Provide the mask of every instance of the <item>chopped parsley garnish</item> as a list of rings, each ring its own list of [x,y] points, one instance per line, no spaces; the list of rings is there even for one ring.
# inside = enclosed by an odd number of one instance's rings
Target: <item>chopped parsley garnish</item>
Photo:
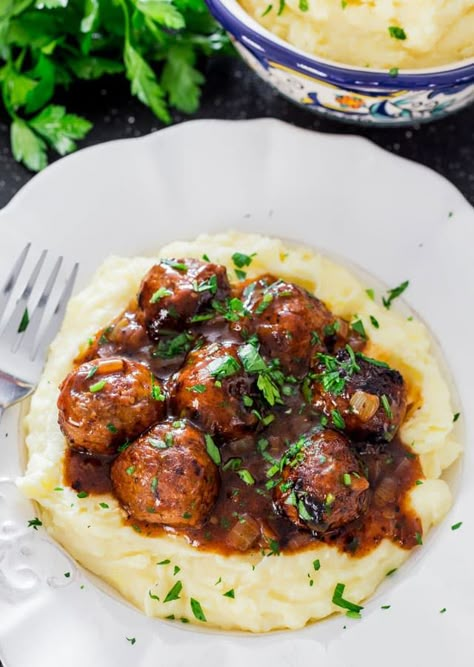
[[[179,599],[180,598],[180,594],[182,590],[182,582],[178,580],[169,591],[166,596],[164,600],[164,603]]]
[[[255,346],[249,343],[240,346],[238,350],[238,355],[242,363],[245,370],[250,373],[255,373],[267,370],[267,366],[264,360]]]
[[[269,541],[269,545],[270,551],[269,556],[273,555],[278,556],[280,555],[280,546],[277,540],[270,538]]]
[[[133,475],[136,469],[136,467],[132,465],[133,466],[129,466],[126,470],[126,474],[130,476]]]
[[[340,429],[344,429],[345,427],[345,422],[340,412],[336,409],[335,409],[331,411],[331,416],[332,422],[335,427]]]
[[[407,36],[403,28],[402,28],[398,26],[388,26],[388,31],[391,37],[398,40],[406,40]]]
[[[415,535],[415,539],[418,545],[422,545],[423,544],[422,535],[418,532],[416,532]]]
[[[189,334],[184,332],[173,337],[165,336],[158,343],[152,354],[154,358],[169,359],[186,354],[190,350],[193,337]]]
[[[393,67],[389,69],[388,74],[392,77],[394,78],[398,76],[399,72],[399,68],[395,67]]]
[[[461,413],[459,412],[458,412],[453,415],[453,423],[455,423],[459,418]]]
[[[362,320],[359,319],[354,322],[353,322],[351,326],[353,330],[357,333],[362,336],[363,339],[367,339],[367,336],[364,325],[362,321]]]
[[[320,563],[319,559],[317,559],[313,561],[313,567],[315,571],[318,571],[320,568]]]
[[[28,527],[33,527],[34,530],[38,530],[38,527],[40,527],[43,525],[41,520],[39,518],[35,517],[34,519],[28,521]]]
[[[187,272],[188,268],[185,263],[177,262],[173,261],[175,260],[164,259],[159,263],[164,264],[165,264],[175,269],[183,272]]]
[[[152,378],[152,382],[151,395],[153,399],[153,400],[160,401],[164,402],[166,397],[165,395],[162,391],[160,385],[154,381],[153,376]]]
[[[126,440],[123,444],[118,447],[118,451],[121,452],[125,451],[132,443],[128,440]]]
[[[250,396],[246,395],[243,395],[242,397],[242,401],[245,407],[251,407],[253,404],[253,400]]]
[[[95,365],[91,367],[91,368],[87,374],[85,379],[89,379],[93,377],[97,371],[99,366]]]
[[[352,479],[350,474],[348,473],[344,473],[343,476],[343,482],[345,486],[351,486],[352,482]]]
[[[451,530],[454,531],[460,528],[461,527],[463,522],[462,521],[457,523],[456,523],[451,526]]]
[[[251,485],[255,484],[255,480],[249,471],[245,469],[244,469],[236,471],[238,475],[247,485]]]
[[[170,296],[172,295],[172,291],[164,287],[160,287],[157,291],[154,292],[150,299],[150,304],[154,304],[156,303],[161,299],[165,297]]]
[[[157,563],[157,565],[166,565],[171,563],[170,559],[166,559],[164,560],[163,560]]]
[[[179,566],[175,565],[173,569],[173,576],[177,576],[175,575],[180,572],[181,568]]]
[[[195,393],[200,394],[204,393],[206,390],[206,385],[202,384],[197,384],[186,388],[188,392],[189,391]]]
[[[273,296],[274,295],[269,292],[265,292],[260,303],[256,309],[255,312],[256,314],[260,314],[264,312],[268,307],[273,300]]]
[[[308,11],[309,7],[308,0],[299,0],[299,7],[300,11],[304,12]]]
[[[378,320],[372,315],[370,315],[370,319],[371,323],[372,324],[374,328],[379,329],[380,326]]]
[[[321,339],[319,334],[318,332],[313,330],[312,332],[311,330],[311,345],[317,345],[321,343]]]
[[[203,254],[202,257],[203,260],[207,262],[210,262],[211,261],[208,255],[207,254]]]
[[[346,349],[349,355],[349,360],[341,362],[333,356],[327,354],[319,353],[316,355],[318,360],[324,364],[325,370],[321,373],[315,376],[315,379],[322,384],[324,390],[335,395],[342,393],[347,378],[360,371],[360,368],[356,361],[355,354],[351,347],[347,344]]]
[[[447,609],[446,608],[442,608],[439,613],[444,614],[442,613],[446,613]]]
[[[77,493],[77,498],[82,499],[87,498],[89,496],[88,492],[84,491],[79,491],[81,492]]]
[[[214,313],[204,313],[200,314],[197,314],[191,317],[190,322],[190,323],[194,323],[206,321],[213,319],[215,315]]]
[[[150,486],[152,493],[156,494],[156,492],[158,484],[158,480],[156,476],[152,478]]]
[[[398,286],[392,289],[388,289],[388,296],[382,298],[383,305],[386,309],[390,309],[392,302],[402,294],[407,289],[409,285],[409,281],[407,280],[402,283]]]
[[[341,583],[338,583],[335,588],[332,599],[333,604],[352,612],[359,613],[364,607],[356,604],[345,599],[343,596],[345,588],[345,584]]]
[[[224,593],[223,592],[223,596],[230,598],[235,599],[235,593],[234,589],[231,589]]]
[[[238,268],[242,268],[245,266],[250,266],[253,258],[256,254],[248,255],[241,253],[237,252],[232,255],[233,262]]]
[[[240,371],[241,368],[239,362],[232,356],[227,355],[223,357],[213,360],[208,366],[209,374],[213,377],[219,380],[224,378],[229,377]]]
[[[390,420],[393,418],[393,415],[389,400],[387,396],[388,395],[383,394],[381,397],[381,402],[384,410],[387,416]]]
[[[392,575],[396,572],[398,568],[394,568],[390,570],[386,573],[385,577],[386,575],[387,577]]]
[[[159,597],[151,592],[151,590],[149,590],[148,593],[150,598],[154,600],[159,601]]]
[[[279,0],[279,7],[277,13],[278,17],[279,16],[282,14],[284,9],[286,5],[286,0]]]
[[[191,597],[190,599],[190,603],[191,609],[195,618],[200,621],[205,622],[207,621],[206,617],[198,600],[195,599]]]
[[[224,472],[225,471],[229,470],[236,471],[240,469],[242,464],[242,459],[239,457],[231,457],[223,466],[222,468]]]
[[[173,442],[168,439],[169,440],[161,440],[163,439],[149,437],[147,440],[148,444],[157,449],[166,449],[172,446]],[[171,434],[166,434],[169,435]]]
[[[102,509],[109,509],[109,505],[108,504],[104,502],[100,502],[99,505]]]
[[[303,501],[299,500],[297,504],[298,515],[305,521],[311,521],[312,517],[309,513]]]
[[[96,393],[101,391],[105,386],[106,384],[106,380],[102,380],[95,383],[89,387],[89,391],[92,393]]]
[[[418,485],[422,485],[423,483],[423,481],[418,479],[418,480],[415,481],[415,484]]]
[[[218,448],[215,444],[212,438],[209,434],[205,434],[205,440],[207,453],[215,464],[218,465],[221,463],[221,456],[220,452]]]
[[[264,11],[261,16],[263,17],[267,15],[273,8],[273,5],[271,4],[269,4]]]
[[[273,380],[268,374],[260,373],[257,382],[257,386],[261,391],[266,401],[273,407],[277,403],[282,403],[279,390],[277,386]],[[261,421],[265,422],[265,419]]]
[[[107,430],[108,430],[112,433],[117,433],[118,431],[116,427],[111,423],[108,423],[106,426]]]
[[[391,607],[391,605],[382,605],[381,608],[382,609],[384,610],[392,608]]]
[[[214,295],[216,294],[218,288],[217,275],[212,275],[209,279],[201,282],[194,281],[193,286],[194,291],[200,293],[207,291]]]
[[[28,326],[30,321],[28,309],[26,308],[23,313],[18,329],[18,333],[22,333],[26,330]]]
[[[128,638],[130,637],[126,637],[126,640],[132,645],[134,645],[136,642],[136,638],[134,637]]]
[[[368,297],[373,301],[375,300],[375,293],[374,289],[370,288],[369,288],[365,290],[365,291]]]
[[[335,501],[335,497],[332,493],[328,493],[325,498],[325,503],[326,509],[330,508],[334,503]]]
[[[245,280],[245,279],[247,275],[245,271],[239,269],[235,269],[235,273],[238,280]],[[271,9],[271,6],[270,7]]]
[[[373,365],[384,368],[389,368],[389,366],[386,362],[376,359],[367,356],[360,352],[356,353],[357,358],[359,358]]]
[[[332,323],[324,326],[323,330],[324,336],[328,337],[333,336],[339,331],[340,327],[340,322],[337,320]]]

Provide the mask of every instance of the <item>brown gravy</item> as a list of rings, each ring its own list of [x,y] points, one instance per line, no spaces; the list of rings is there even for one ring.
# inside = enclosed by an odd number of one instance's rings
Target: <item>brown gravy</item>
[[[277,512],[272,502],[272,491],[267,489],[267,472],[275,459],[280,459],[288,444],[319,422],[319,418],[303,400],[298,390],[292,396],[286,397],[285,404],[274,409],[275,419],[270,425],[240,440],[225,444],[221,447],[222,467],[232,458],[241,458],[240,467],[249,471],[256,483],[248,484],[231,468],[221,469],[221,487],[218,499],[208,521],[200,528],[187,527],[180,529],[123,519],[143,536],[154,536],[166,533],[181,535],[193,546],[226,554],[247,551],[246,540],[252,531],[260,535],[253,548],[269,553],[292,552],[309,548],[321,542],[333,545],[352,556],[366,555],[386,537],[402,548],[410,549],[420,542],[422,525],[407,503],[407,493],[423,475],[419,461],[398,438],[378,449],[369,445],[361,453],[371,488],[370,505],[365,514],[332,534],[317,535],[301,530]],[[132,305],[108,327],[98,333],[85,352],[76,360],[77,364],[99,357],[124,356],[149,365],[155,374],[167,383],[171,382],[172,375],[183,363],[184,353],[171,359],[156,358],[153,354],[154,347],[136,316],[136,305]],[[68,448],[64,468],[65,483],[77,491],[92,494],[113,493],[110,477],[110,467],[114,457],[94,456]],[[211,324],[204,322],[190,329],[192,334],[214,340],[235,338],[223,319]]]

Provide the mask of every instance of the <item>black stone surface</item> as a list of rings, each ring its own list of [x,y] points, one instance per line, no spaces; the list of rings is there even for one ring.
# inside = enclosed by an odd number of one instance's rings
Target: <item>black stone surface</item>
[[[298,126],[318,131],[342,134],[358,134],[366,137],[388,150],[431,167],[451,180],[463,193],[470,202],[474,205],[474,106],[439,121],[413,128],[362,128],[324,119],[284,99],[266,85],[239,60],[230,57],[213,60],[207,64],[207,82],[203,93],[201,109],[190,118],[241,119],[263,117],[276,117]],[[60,100],[70,110],[84,115],[94,122],[94,128],[81,146],[93,144],[122,137],[136,137],[155,131],[163,126],[150,111],[130,96],[128,83],[120,78],[111,78],[106,81],[74,85]],[[4,114],[0,113],[0,207],[4,206],[32,174],[13,160],[9,145],[9,130]],[[173,119],[177,124],[191,117],[176,113]]]

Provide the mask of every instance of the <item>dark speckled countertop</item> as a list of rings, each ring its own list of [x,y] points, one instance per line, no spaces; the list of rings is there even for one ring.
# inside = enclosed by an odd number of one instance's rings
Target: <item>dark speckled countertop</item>
[[[346,125],[317,116],[305,109],[297,107],[266,86],[241,61],[229,57],[210,62],[207,67],[207,79],[200,110],[190,118],[244,119],[262,117],[274,117],[307,129],[342,134],[357,134],[367,137],[383,148],[431,167],[452,181],[474,205],[474,106],[437,122],[417,127],[367,129]],[[112,78],[105,82],[73,86],[61,101],[70,110],[84,115],[94,122],[94,128],[82,145],[88,145],[123,137],[137,137],[157,130],[164,126],[148,110],[130,96],[127,82]],[[9,145],[9,129],[4,116],[0,115],[0,207],[5,206],[13,196],[33,175],[13,160]],[[175,123],[189,120],[188,116],[174,114]]]

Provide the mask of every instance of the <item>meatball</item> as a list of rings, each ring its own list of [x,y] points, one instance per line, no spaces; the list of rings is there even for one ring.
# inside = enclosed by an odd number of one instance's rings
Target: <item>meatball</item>
[[[355,519],[366,510],[369,499],[369,484],[362,472],[362,466],[350,446],[350,441],[343,435],[333,430],[320,430],[301,437],[295,444],[290,447],[285,456],[285,464],[282,470],[282,480],[274,489],[274,499],[277,506],[297,527],[322,533],[335,530]]]
[[[175,413],[181,417],[186,417],[200,424],[206,431],[227,440],[237,439],[243,436],[258,424],[258,418],[252,410],[250,397],[255,392],[255,378],[245,372],[238,358],[239,344],[230,342],[216,342],[194,350],[189,353],[185,364],[177,374],[174,387],[171,393],[171,404]]]
[[[58,400],[59,418],[59,426],[72,447],[83,449],[95,454],[113,454],[118,446],[135,438],[154,423],[163,418],[165,412],[164,397],[159,381],[155,379],[148,368],[140,363],[119,358],[97,359],[84,363],[71,372],[62,383]]]
[[[202,431],[185,420],[175,421],[168,420],[154,426],[118,455],[112,466],[111,473],[112,484],[117,497],[131,517],[137,520],[174,526],[197,526],[205,521],[215,502],[218,494],[220,481],[218,469],[206,450],[206,440]]]
[[[382,362],[359,355],[355,355],[349,350],[342,350],[334,357],[320,354],[316,372],[316,378],[312,391],[312,401],[315,409],[325,415],[335,427],[346,431],[353,438],[359,440],[369,439],[378,442],[389,442],[394,436],[406,415],[406,392],[403,378],[400,373]]]
[[[279,359],[283,372],[300,377],[307,372],[312,358],[316,351],[328,351],[326,342],[335,345],[342,322],[332,314],[322,302],[301,287],[270,276],[263,276],[257,281],[246,286],[243,293],[245,316],[230,325],[244,336],[256,334],[262,345],[263,350],[270,358]]]
[[[213,299],[222,300],[229,294],[230,288],[226,268],[222,266],[190,258],[185,259],[164,259],[158,264],[152,267],[144,279],[141,285],[138,298],[139,307],[142,312],[149,337],[157,341],[163,328],[179,329],[189,324],[191,318],[195,315],[205,306],[211,303]]]

